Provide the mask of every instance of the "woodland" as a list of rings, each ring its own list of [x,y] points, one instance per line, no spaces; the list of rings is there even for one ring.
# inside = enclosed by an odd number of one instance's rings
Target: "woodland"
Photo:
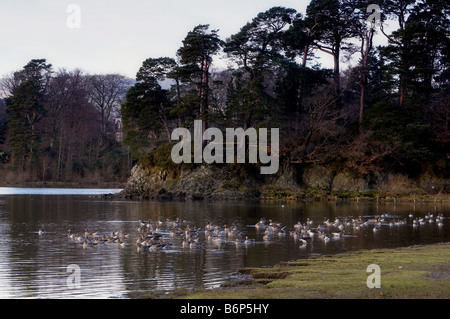
[[[176,175],[180,168],[170,160],[171,132],[177,127],[193,128],[194,120],[202,120],[204,132],[208,127],[227,128],[280,128],[280,175],[286,170],[295,170],[298,184],[311,189],[332,189],[364,191],[385,189],[432,194],[449,193],[450,126],[450,47],[449,26],[450,8],[445,1],[421,0],[381,1],[311,0],[304,14],[287,7],[273,7],[250,19],[238,32],[223,39],[219,36],[220,26],[197,25],[186,36],[172,57],[150,57],[143,62],[134,80],[118,74],[91,75],[80,70],[56,70],[44,59],[31,60],[24,68],[3,77],[1,82],[0,119],[0,173],[7,182],[30,181],[65,182],[82,181],[125,182],[132,167],[137,164],[167,169]],[[229,168],[238,180],[256,173],[252,164]],[[124,141],[114,138],[114,118],[122,118]],[[325,57],[332,61],[332,67],[323,67],[320,60]],[[369,5],[376,5],[380,10],[376,18],[369,9]],[[376,44],[383,38],[385,45]]]

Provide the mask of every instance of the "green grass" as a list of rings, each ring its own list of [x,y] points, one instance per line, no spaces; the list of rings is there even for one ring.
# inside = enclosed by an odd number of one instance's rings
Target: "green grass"
[[[450,243],[423,246],[415,246],[404,248],[359,251],[280,264],[272,268],[248,268],[238,271],[243,275],[248,274],[248,278],[238,281],[230,281],[220,288],[211,290],[198,290],[174,295],[173,298],[206,299],[284,299],[317,298],[321,299],[360,298],[364,299],[385,298],[393,299],[412,298],[450,298]],[[381,269],[381,289],[369,289],[366,283],[368,276],[372,273],[367,273],[367,267],[372,264],[378,264]]]

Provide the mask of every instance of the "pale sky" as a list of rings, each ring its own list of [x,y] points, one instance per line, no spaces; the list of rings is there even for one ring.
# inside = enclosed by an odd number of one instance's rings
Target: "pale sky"
[[[199,24],[210,24],[212,29],[220,29],[219,34],[223,40],[235,33],[260,12],[265,11],[274,6],[282,6],[295,9],[303,15],[310,0],[142,0],[0,0],[0,77],[20,69],[30,60],[36,58],[46,58],[56,69],[63,68],[70,69],[79,68],[90,73],[119,73],[134,78],[143,61],[150,57],[174,57],[187,33]],[[68,28],[67,21],[71,14],[66,11],[70,4],[76,4],[80,9],[80,28]]]

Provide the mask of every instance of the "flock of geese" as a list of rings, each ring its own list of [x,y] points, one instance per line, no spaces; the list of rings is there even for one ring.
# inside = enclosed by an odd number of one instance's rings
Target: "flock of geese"
[[[293,226],[294,230],[289,231],[289,236],[293,237],[295,241],[301,242],[300,247],[304,247],[312,240],[317,239],[324,242],[325,244],[333,240],[342,239],[348,234],[348,236],[353,236],[360,232],[362,229],[371,230],[375,233],[380,232],[384,226],[390,228],[410,224],[415,228],[429,224],[435,223],[440,229],[444,226],[443,222],[445,218],[442,213],[436,216],[430,213],[423,217],[416,217],[411,213],[405,218],[399,218],[388,213],[377,216],[365,218],[361,216],[357,218],[348,217],[340,218],[336,217],[333,222],[326,218],[321,222],[315,225],[313,221],[308,218],[305,223],[299,222]],[[255,225],[258,231],[264,231],[264,240],[268,240],[275,236],[282,237],[286,236],[285,226],[283,226],[279,223],[274,223],[270,220],[268,221],[263,218]]]
[[[84,250],[88,249],[100,244],[114,243],[121,248],[125,247],[125,243],[124,240],[129,237],[129,234],[125,234],[122,230],[118,231],[114,231],[109,235],[103,234],[101,235],[97,232],[91,232],[86,228],[83,234],[73,233],[71,229],[68,229],[68,233],[67,237],[71,242],[76,243],[81,243]]]
[[[339,240],[349,236],[353,236],[363,229],[376,233],[385,228],[390,228],[405,225],[411,225],[415,228],[422,227],[428,224],[435,224],[439,228],[443,227],[445,218],[442,214],[436,215],[429,213],[423,217],[416,217],[411,213],[406,218],[398,218],[387,213],[379,216],[364,217],[336,217],[333,222],[326,218],[317,223],[308,218],[304,223],[299,221],[288,230],[280,223],[274,222],[270,219],[262,218],[254,225],[259,239],[266,243],[289,236],[297,243],[300,243],[300,248],[305,248],[312,240],[319,240],[326,244],[334,240]],[[182,247],[182,248],[195,249],[202,248],[208,245],[220,248],[226,244],[234,244],[236,248],[254,246],[257,239],[250,238],[235,225],[231,226],[223,226],[215,225],[209,222],[202,228],[194,227],[187,221],[178,218],[174,220],[154,221],[146,221],[142,219],[138,221],[137,233],[134,245],[138,252],[154,252]],[[87,229],[81,233],[75,233],[69,228],[67,236],[70,242],[80,244],[84,250],[105,244],[115,244],[121,248],[128,244],[133,244],[127,239],[131,236],[122,230],[112,232],[108,234],[101,234],[97,232],[92,232]],[[38,232],[39,236],[43,236],[47,233],[41,228]]]

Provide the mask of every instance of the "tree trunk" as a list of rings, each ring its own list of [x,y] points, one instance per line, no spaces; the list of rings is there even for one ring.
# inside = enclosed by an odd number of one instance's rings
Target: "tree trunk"
[[[338,45],[337,45],[333,55],[334,65],[334,70],[333,74],[335,87],[336,93],[339,94],[340,92],[341,87],[340,74],[340,60],[339,62],[340,54],[340,49]]]
[[[359,120],[360,130],[363,120],[365,101],[366,88],[367,84],[368,64],[368,60],[373,41],[374,29],[370,29],[369,33],[365,34],[365,38],[362,42],[365,47],[363,51],[363,61],[361,79],[360,105]]]

